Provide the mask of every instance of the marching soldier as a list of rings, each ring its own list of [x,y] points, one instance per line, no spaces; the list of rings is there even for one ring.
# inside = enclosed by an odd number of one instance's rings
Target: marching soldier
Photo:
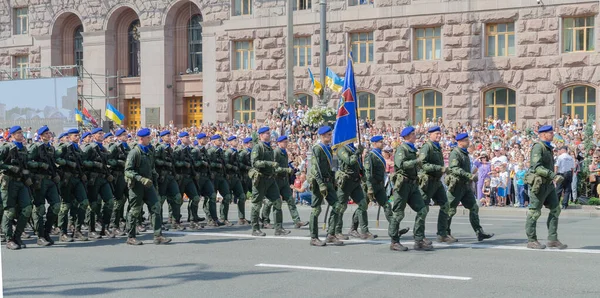
[[[441,130],[439,126],[435,126],[428,129],[429,139],[420,150],[419,159],[423,161],[422,171],[419,175],[421,195],[424,199],[428,211],[431,199],[441,207],[438,215],[437,234],[437,242],[453,243],[457,240],[448,234],[448,218],[449,206],[446,191],[441,181],[441,177],[448,171],[444,164],[444,157],[439,142],[441,138]]]
[[[129,237],[126,243],[130,245],[140,245],[144,243],[136,239],[136,229],[143,204],[146,204],[150,213],[150,217],[154,234],[154,244],[166,244],[172,241],[171,239],[162,235],[162,214],[157,192],[154,186],[158,178],[158,174],[155,169],[155,157],[154,149],[151,144],[150,129],[144,128],[137,132],[139,144],[132,149],[127,157],[125,168],[125,177],[129,190],[129,204],[132,205],[128,218],[128,231]]]
[[[117,140],[109,145],[108,154],[108,163],[111,169],[111,173],[114,177],[115,180],[114,185],[114,197],[113,220],[112,227],[113,225],[113,233],[117,236],[123,236],[127,234],[119,227],[124,219],[124,207],[128,197],[128,193],[125,181],[124,174],[125,161],[131,149],[127,143],[127,131],[124,129],[119,129],[114,133]]]
[[[241,175],[243,174],[240,161],[239,153],[237,149],[238,145],[238,141],[236,136],[231,136],[227,139],[230,146],[225,152],[225,159],[228,175],[228,181],[230,189],[233,193],[233,197],[237,198],[238,214],[238,225],[248,225],[248,222],[245,218],[245,210],[246,194],[242,185]]]
[[[103,236],[110,238],[116,237],[109,228],[112,213],[114,206],[112,181],[115,180],[107,166],[108,164],[107,160],[108,150],[103,146],[104,135],[101,128],[95,128],[90,132],[94,141],[86,144],[83,148],[84,156],[84,167],[88,169],[88,199],[90,202],[90,207],[87,212],[86,217],[89,227],[89,237],[95,239],[99,239]],[[102,218],[100,219],[101,227],[101,231],[99,235],[96,231],[96,216],[101,211]],[[99,195],[103,201],[97,200]]]
[[[200,198],[195,181],[197,179],[194,167],[194,161],[191,153],[192,151],[190,146],[192,143],[189,137],[189,132],[180,132],[179,135],[181,145],[176,148],[174,152],[174,157],[176,173],[180,176],[179,187],[181,193],[185,193],[189,197],[188,208],[188,220],[190,223],[190,228],[195,229],[200,229],[201,227],[199,223],[200,219],[198,215],[198,209]]]
[[[376,238],[368,231],[368,221],[367,212],[368,204],[365,198],[364,192],[361,184],[364,171],[361,159],[365,148],[359,144],[357,149],[352,142],[339,147],[336,151],[339,163],[339,168],[336,172],[336,179],[338,188],[337,193],[337,197],[341,207],[339,211],[339,222],[336,226],[335,235],[339,240],[349,240],[348,236],[342,235],[343,219],[343,215],[347,207],[349,197],[352,198],[357,205],[357,209],[352,216],[358,219],[361,231],[359,238],[370,239]]]
[[[341,208],[340,202],[336,199],[334,184],[334,174],[332,170],[332,150],[330,146],[332,135],[332,129],[328,126],[322,126],[318,131],[321,142],[312,146],[312,155],[310,163],[309,183],[311,184],[313,192],[311,218],[310,216],[309,225],[311,236],[310,246],[323,246],[327,245],[318,238],[318,218],[321,212],[321,206],[324,199],[331,207],[331,212],[328,224],[328,234],[325,242],[338,246],[345,244],[335,236],[336,224],[340,222],[338,217],[340,216],[338,212]]]
[[[223,225],[218,219],[216,207],[216,194],[213,183],[211,179],[210,163],[209,162],[206,146],[208,142],[208,136],[204,133],[200,133],[196,137],[200,146],[193,151],[194,160],[197,161],[199,178],[197,182],[198,184],[198,191],[204,198],[203,209],[208,219],[207,226],[217,227]]]
[[[226,178],[227,176],[226,172],[232,172],[238,169],[233,169],[233,165],[226,163],[224,153],[221,147],[223,143],[222,138],[219,134],[215,134],[211,138],[213,145],[207,152],[211,168],[211,172],[213,175],[213,184],[215,188],[223,197],[220,207],[220,211],[221,221],[227,226],[232,226],[233,224],[228,221],[228,213],[232,198],[231,192]]]
[[[49,144],[52,138],[52,134],[47,126],[43,126],[36,132],[41,139],[41,142],[36,142],[29,147],[29,154],[27,166],[33,173],[35,178],[33,186],[33,200],[34,205],[33,212],[33,218],[35,230],[38,235],[37,245],[41,246],[47,246],[55,243],[50,236],[52,226],[57,220],[60,209],[60,199],[58,189],[61,178],[56,167],[55,154],[55,148]],[[47,214],[45,211],[45,206],[47,200],[49,207]],[[46,221],[44,224],[44,214],[46,213]]]
[[[449,213],[448,230],[447,234],[452,240],[451,231],[451,225],[452,217],[456,214],[456,210],[459,203],[462,203],[463,206],[470,211],[469,216],[471,225],[477,235],[478,241],[491,238],[495,235],[485,233],[480,225],[479,214],[478,216],[479,207],[476,201],[475,196],[470,186],[472,182],[477,182],[478,176],[470,172],[471,166],[469,155],[467,150],[470,142],[467,133],[459,133],[455,138],[458,143],[456,147],[451,151],[449,159],[449,174],[446,175],[446,185],[448,186],[447,195],[449,202]]]
[[[29,170],[27,168],[27,150],[24,144],[25,140],[22,130],[20,126],[14,126],[9,129],[11,142],[4,143],[0,148],[0,188],[3,210],[2,225],[2,229],[5,233],[7,241],[6,245],[7,249],[16,250],[27,247],[21,239],[26,224],[30,219],[32,211],[32,199],[30,187],[32,183]],[[16,225],[13,231],[13,222],[16,218]]]
[[[252,190],[252,184],[251,180],[248,175],[249,170],[252,168],[251,159],[251,153],[253,145],[253,141],[252,137],[248,137],[243,140],[244,149],[239,152],[238,156],[239,158],[241,182],[243,189],[244,194],[246,194]],[[247,221],[246,219],[246,224],[250,224]]]
[[[162,209],[166,200],[170,208],[173,225],[171,227],[180,231],[185,229],[181,224],[181,205],[183,204],[183,200],[175,175],[174,177],[173,156],[173,149],[170,142],[170,131],[166,130],[161,132],[159,135],[162,141],[155,151],[156,170],[159,174],[158,183],[158,190],[160,198],[161,215],[163,214]]]
[[[526,232],[528,239],[527,248],[534,249],[545,249],[546,245],[538,243],[536,228],[537,221],[541,215],[541,209],[543,205],[550,209],[547,222],[548,228],[548,238],[547,247],[551,247],[565,250],[568,246],[562,243],[558,239],[557,232],[559,217],[561,212],[559,200],[553,182],[560,184],[564,178],[554,173],[554,162],[551,142],[554,137],[553,126],[545,125],[538,129],[540,141],[534,144],[531,150],[530,161],[530,167],[525,179],[529,187],[529,194],[530,202],[526,222]]]
[[[252,209],[251,214],[252,236],[265,236],[266,234],[260,230],[259,222],[259,218],[262,202],[265,197],[273,203],[274,214],[275,218],[275,236],[281,236],[289,234],[291,232],[282,228],[282,211],[281,207],[282,203],[280,198],[277,184],[274,178],[278,165],[274,160],[273,150],[270,143],[271,136],[269,132],[269,127],[263,127],[258,130],[260,141],[252,150],[251,157],[252,168],[249,175],[252,180]]]
[[[60,147],[68,144],[68,134],[69,133],[66,132],[62,133],[53,141],[55,156],[58,149]],[[58,213],[55,219],[55,221],[51,224],[53,224],[53,228],[50,234],[53,235],[60,235],[61,230],[60,229],[58,223]],[[60,170],[61,181],[56,185],[58,185],[59,192],[62,186],[63,180],[62,177],[65,175]],[[60,207],[61,203],[60,192],[59,193],[59,213],[60,211]],[[57,165],[57,170],[58,172],[59,168]],[[73,215],[76,211],[72,211]]]
[[[391,222],[388,229],[388,234],[392,241],[390,249],[396,251],[405,251],[409,248],[402,246],[399,242],[399,225],[405,215],[404,211],[407,204],[416,212],[415,223],[413,231],[415,241],[414,250],[432,250],[433,248],[430,242],[425,240],[425,222],[428,211],[421,196],[417,182],[419,168],[422,166],[422,161],[417,158],[417,151],[414,145],[416,138],[415,128],[410,126],[402,129],[401,136],[405,142],[397,148],[395,158],[395,175],[394,184],[395,198],[393,206],[393,214]]]

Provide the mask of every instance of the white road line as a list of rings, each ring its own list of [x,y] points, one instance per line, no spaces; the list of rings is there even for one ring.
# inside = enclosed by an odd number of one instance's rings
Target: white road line
[[[454,222],[453,220],[452,225],[470,225],[470,223],[462,223]],[[404,221],[404,220],[400,223],[414,223],[414,221]],[[486,226],[492,226],[495,224],[481,224],[479,225]],[[426,222],[426,224],[437,224],[437,222]],[[380,220],[380,223],[387,221],[384,218],[382,222],[382,220]],[[376,220],[369,220],[369,222],[376,222]]]
[[[522,246],[517,246],[497,245],[481,243],[461,243],[447,244],[434,242],[434,247],[440,248],[445,247],[458,247],[479,249],[484,248],[489,249],[512,250],[517,250],[535,252],[548,252],[569,253],[592,254],[600,254],[600,250],[590,249],[568,249],[562,250],[554,249],[534,250],[526,248],[526,239],[523,239],[523,243]],[[302,236],[270,236],[258,237],[247,234],[241,234],[209,232],[187,232],[167,231],[162,234],[174,235],[193,236],[226,237],[229,238],[253,238],[258,240],[263,239],[288,240],[293,240],[310,241],[310,237]],[[390,245],[390,240],[371,240],[351,239],[344,242],[383,244]],[[401,243],[406,246],[412,247],[414,242],[410,241],[402,242]]]
[[[351,273],[364,274],[383,275],[396,276],[413,277],[424,278],[441,279],[454,280],[467,281],[473,279],[470,277],[454,276],[411,273],[380,271],[364,270],[352,269],[332,268],[320,267],[298,266],[290,265],[268,264],[257,264],[256,267],[278,268],[289,269],[320,271],[334,272]]]

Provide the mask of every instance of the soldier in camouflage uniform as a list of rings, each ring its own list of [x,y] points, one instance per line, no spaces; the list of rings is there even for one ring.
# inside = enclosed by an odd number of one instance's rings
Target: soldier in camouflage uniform
[[[251,214],[252,236],[263,236],[267,235],[260,230],[259,222],[259,216],[264,197],[273,202],[273,206],[275,219],[275,236],[281,236],[289,234],[291,232],[282,228],[282,203],[280,198],[277,184],[274,178],[277,169],[279,165],[274,160],[273,149],[271,148],[269,127],[263,127],[258,130],[260,140],[252,150],[251,157],[252,168],[249,175],[252,180],[252,209]]]
[[[68,145],[68,134],[69,133],[65,132],[58,135],[54,143],[54,148],[55,156],[56,158],[56,153],[59,147],[66,145]],[[50,234],[53,235],[60,235],[61,230],[60,229],[58,223],[58,213],[55,219],[55,221],[51,224],[53,224],[53,228]],[[57,170],[60,174],[61,178],[61,180],[58,184],[59,192],[61,188],[63,181],[62,177],[64,176],[59,166],[57,166]],[[62,198],[61,199],[59,195],[59,213],[60,211],[60,206]],[[75,208],[72,208],[72,211],[69,211],[73,214],[75,214]],[[60,191],[59,194],[60,196]]]
[[[31,217],[32,209],[32,199],[30,187],[32,183],[29,170],[27,168],[27,160],[28,156],[26,146],[22,143],[26,141],[20,126],[12,126],[9,131],[11,142],[4,143],[0,148],[0,189],[3,205],[2,229],[6,234],[7,241],[6,245],[7,249],[16,250],[26,247],[21,238],[26,224]],[[13,222],[16,218],[16,225],[13,232]]]
[[[393,206],[393,214],[388,233],[392,241],[390,249],[396,251],[405,251],[409,249],[399,244],[399,235],[398,231],[400,222],[404,218],[405,214],[404,210],[407,204],[416,212],[415,221],[413,232],[415,241],[414,246],[414,250],[432,250],[433,248],[430,242],[426,241],[424,233],[425,231],[425,222],[428,211],[421,196],[417,181],[418,175],[418,171],[422,165],[422,160],[417,158],[417,151],[414,145],[416,138],[415,128],[409,126],[403,129],[401,135],[405,142],[396,149],[395,162],[395,173],[394,184],[395,198]]]
[[[127,142],[127,131],[124,129],[120,129],[115,132],[115,136],[119,139],[117,141],[110,144],[108,151],[108,163],[110,166],[111,172],[114,177],[114,203],[112,224],[113,232],[116,236],[123,236],[127,234],[119,227],[124,220],[124,207],[128,197],[128,192],[125,181],[124,174],[124,170],[126,158],[130,150],[131,150]]]
[[[136,239],[136,229],[143,204],[146,204],[150,213],[150,219],[154,233],[154,244],[168,244],[172,239],[162,236],[162,215],[158,196],[155,186],[158,178],[158,174],[155,169],[155,155],[154,148],[150,144],[151,138],[149,129],[143,127],[137,134],[139,143],[128,154],[125,166],[125,176],[129,191],[129,204],[132,205],[130,213],[128,215],[128,239],[126,243],[130,245],[140,245],[143,243]]]
[[[166,130],[161,132],[159,135],[163,142],[156,148],[155,153],[156,170],[159,174],[158,183],[158,190],[160,197],[161,214],[163,214],[162,208],[166,200],[170,208],[173,224],[172,228],[182,231],[184,228],[181,224],[181,207],[183,203],[183,199],[174,173],[173,158],[173,149],[170,142],[170,131]]]
[[[182,145],[177,146],[174,152],[175,169],[180,178],[179,183],[179,188],[181,193],[185,193],[189,197],[188,208],[188,220],[190,223],[190,228],[195,229],[201,229],[200,220],[198,213],[198,208],[200,200],[196,184],[196,174],[194,166],[194,160],[192,154],[191,142],[188,132],[180,132],[179,137]]]
[[[213,183],[216,191],[220,193],[222,197],[220,208],[221,221],[227,226],[231,226],[233,225],[228,219],[228,215],[229,209],[232,199],[231,191],[227,179],[228,174],[234,171],[233,165],[226,163],[224,151],[221,147],[223,143],[222,137],[217,134],[211,137],[211,139],[213,146],[207,151],[213,177]]]
[[[339,222],[336,226],[335,235],[339,240],[348,240],[349,238],[342,234],[343,218],[343,214],[347,208],[349,197],[357,204],[357,208],[352,218],[357,217],[362,234],[357,236],[367,239],[375,239],[368,229],[368,220],[367,213],[368,203],[365,199],[364,191],[361,184],[364,176],[364,171],[362,161],[362,154],[365,148],[359,144],[358,148],[351,143],[339,147],[336,151],[339,163],[339,167],[336,173],[337,188],[337,197],[341,207],[339,211]]]
[[[238,225],[248,225],[248,222],[245,218],[245,210],[246,194],[242,185],[241,175],[242,175],[241,165],[239,155],[240,154],[237,149],[238,145],[238,141],[236,136],[231,136],[227,139],[230,146],[225,152],[225,158],[229,187],[233,194],[233,198],[237,198],[238,214]]]
[[[83,146],[83,152],[84,166],[88,171],[88,199],[90,202],[90,207],[87,212],[86,216],[90,231],[88,235],[91,238],[98,239],[104,236],[110,238],[116,237],[109,228],[112,213],[114,206],[112,181],[113,183],[114,178],[110,172],[107,161],[108,151],[103,145],[104,135],[101,128],[96,128],[91,131],[94,141]],[[102,228],[99,235],[96,231],[96,215],[100,212],[97,210],[102,210],[100,222]],[[102,201],[98,200],[99,195]]]
[[[252,189],[252,184],[251,180],[248,175],[249,171],[252,167],[251,160],[251,153],[253,145],[253,141],[252,137],[248,137],[243,140],[244,149],[240,151],[238,155],[239,159],[240,169],[240,177],[243,189],[244,194],[248,194]]]
[[[437,242],[451,243],[456,242],[456,239],[448,235],[448,220],[449,204],[446,195],[446,191],[441,181],[441,177],[448,171],[444,164],[444,158],[439,142],[441,138],[441,130],[439,126],[434,126],[428,129],[429,139],[422,147],[419,153],[419,157],[423,162],[422,170],[419,174],[421,196],[424,198],[427,210],[429,210],[429,206],[432,199],[437,204],[441,207],[438,215],[437,234]]]
[[[36,142],[29,147],[28,167],[33,173],[34,180],[33,189],[33,201],[34,205],[33,212],[34,227],[38,235],[37,245],[41,246],[46,246],[54,244],[54,242],[49,235],[52,229],[52,224],[56,222],[60,208],[59,184],[61,179],[56,166],[54,147],[50,145],[52,134],[47,126],[43,126],[37,132],[42,142]],[[47,200],[49,207],[47,214],[45,211],[45,206]],[[44,216],[46,213],[46,221],[44,224]]]
[[[203,208],[208,220],[207,226],[217,227],[223,225],[218,219],[217,209],[216,208],[216,194],[213,183],[211,179],[212,174],[210,170],[210,165],[206,146],[209,140],[205,133],[199,133],[196,137],[200,145],[193,151],[194,159],[198,164],[198,168],[199,178],[197,182],[199,192],[204,198]]]
[[[456,136],[455,140],[459,143],[452,151],[449,158],[449,172],[446,176],[446,185],[448,186],[447,195],[450,207],[449,212],[448,231],[447,235],[452,238],[451,233],[451,225],[452,217],[456,214],[456,210],[459,203],[462,203],[463,207],[470,210],[469,217],[471,225],[477,235],[478,241],[491,238],[495,234],[488,234],[484,232],[480,224],[478,213],[479,209],[476,199],[471,187],[471,182],[477,182],[478,176],[471,173],[471,167],[470,158],[467,149],[469,146],[469,139],[467,133],[461,133]]]
[[[526,222],[526,232],[528,239],[527,247],[531,249],[545,249],[546,245],[539,243],[537,238],[536,229],[537,221],[541,215],[541,209],[543,205],[550,209],[547,222],[548,232],[548,238],[547,247],[551,247],[565,250],[568,246],[562,243],[558,239],[557,232],[559,217],[561,211],[560,204],[553,182],[560,184],[564,178],[560,175],[556,175],[554,171],[554,161],[551,142],[554,137],[553,126],[545,125],[538,130],[540,141],[535,143],[531,149],[530,158],[530,167],[525,179],[526,182],[529,186],[529,194],[530,202]]]

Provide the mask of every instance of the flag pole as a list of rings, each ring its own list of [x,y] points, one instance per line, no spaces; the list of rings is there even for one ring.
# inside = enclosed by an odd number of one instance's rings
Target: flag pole
[[[355,98],[355,103],[354,101],[355,107],[356,122],[357,134],[357,140],[359,145],[361,144],[360,129],[360,125],[359,121],[360,121],[358,110],[358,98]],[[352,63],[352,70],[353,68],[353,59],[352,52],[350,52],[350,63]],[[354,86],[354,90],[356,90],[355,78],[353,81]],[[355,74],[353,70],[353,74],[355,77]]]

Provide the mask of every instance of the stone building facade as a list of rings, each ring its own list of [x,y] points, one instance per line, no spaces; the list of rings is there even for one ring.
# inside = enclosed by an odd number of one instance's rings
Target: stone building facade
[[[600,82],[600,43],[596,29],[599,23],[597,1],[547,0],[541,2],[514,0],[496,1],[478,0],[328,0],[327,65],[343,78],[349,50],[353,50],[360,115],[389,123],[420,122],[439,117],[452,122],[462,121],[480,122],[489,116],[514,121],[520,125],[537,121],[551,122],[564,112],[596,120],[596,99]],[[278,0],[136,1],[28,1],[12,0],[0,4],[0,68],[18,68],[25,59],[30,66],[70,65],[79,61],[88,73],[120,76],[103,87],[83,81],[82,93],[106,93],[119,98],[111,102],[135,122],[131,126],[151,124],[147,114],[158,112],[161,124],[191,125],[201,122],[231,122],[235,120],[264,119],[268,109],[286,100],[286,2]],[[319,0],[295,0],[294,25],[294,92],[302,103],[317,102],[308,75],[308,67],[319,78]],[[28,33],[15,34],[21,15],[17,9],[27,7]],[[82,63],[73,52],[80,31]],[[89,105],[102,113],[106,102],[102,100],[93,100]],[[335,107],[339,94],[334,93],[329,104]],[[197,33],[200,14],[201,40],[191,35]]]

